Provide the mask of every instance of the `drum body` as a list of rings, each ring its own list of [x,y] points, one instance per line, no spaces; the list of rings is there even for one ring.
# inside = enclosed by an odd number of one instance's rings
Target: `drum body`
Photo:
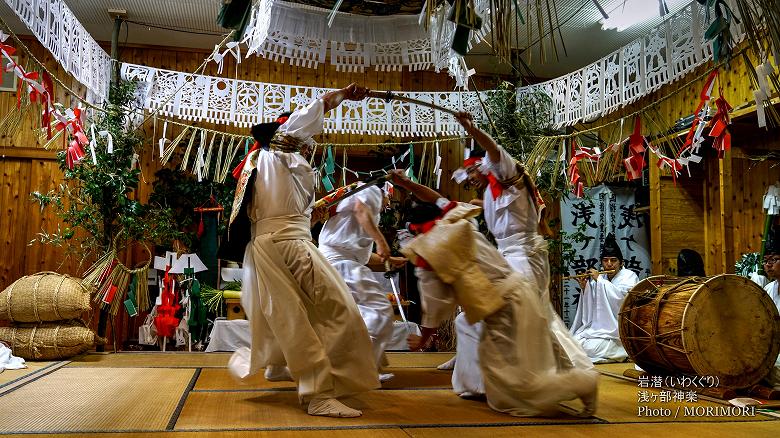
[[[638,365],[651,374],[682,374],[717,377],[720,386],[735,388],[749,387],[759,382],[772,368],[780,350],[780,316],[773,302],[766,292],[747,278],[728,274],[711,277],[691,277],[685,278],[654,276],[641,281],[627,295],[619,315],[620,338],[628,354]]]

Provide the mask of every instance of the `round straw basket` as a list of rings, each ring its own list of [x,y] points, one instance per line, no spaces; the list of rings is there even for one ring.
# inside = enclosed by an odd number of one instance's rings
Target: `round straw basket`
[[[89,291],[81,285],[80,279],[51,272],[43,272],[20,278],[0,293],[0,319],[16,322],[31,323],[67,320],[80,318],[83,313],[91,310]]]
[[[78,321],[70,321],[59,324],[51,323],[44,323],[36,325],[24,324],[13,327],[0,327],[0,340],[9,344],[13,354],[28,360],[49,360],[69,358],[87,351],[100,340],[91,330]]]

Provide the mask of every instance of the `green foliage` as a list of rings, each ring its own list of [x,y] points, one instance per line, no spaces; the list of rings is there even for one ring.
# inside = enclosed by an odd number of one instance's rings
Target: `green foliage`
[[[555,159],[549,159],[545,161],[540,170],[540,174],[536,176],[534,181],[541,192],[546,194],[555,201],[569,197],[571,195],[571,191],[567,186],[566,178],[560,174],[561,168],[556,166]],[[562,162],[561,166],[567,165]]]
[[[573,232],[568,232],[561,230],[558,236],[548,240],[548,251],[552,254],[557,254],[561,257],[558,263],[551,263],[550,267],[553,274],[562,274],[567,272],[567,268],[574,259],[577,252],[574,244],[585,242],[587,237],[586,232],[586,224],[579,224],[577,229]],[[549,224],[552,230],[559,226],[558,219]]]
[[[206,180],[200,182],[192,175],[179,170],[163,169],[155,174],[156,179],[153,185],[153,192],[150,197],[150,202],[169,208],[174,212],[172,222],[175,229],[180,230],[180,234],[176,238],[191,249],[197,240],[197,230],[200,216],[194,212],[194,208],[203,206],[212,207],[210,201],[213,195],[213,200],[224,208],[218,228],[218,235],[222,235],[226,229],[231,209],[236,182],[232,177],[227,177],[225,184]],[[162,244],[167,246],[171,242],[165,242]]]
[[[529,161],[530,155],[534,153],[534,149],[538,136],[551,134],[550,121],[552,117],[552,110],[553,106],[549,96],[540,92],[524,95],[518,100],[515,86],[508,82],[503,82],[494,90],[490,92],[484,102],[493,124],[489,122],[481,127],[485,131],[490,132],[494,139],[513,157],[521,162]],[[567,193],[566,181],[556,174],[555,165],[558,157],[548,157],[541,169],[541,175],[532,175],[539,190],[547,194],[554,199],[559,199]]]
[[[103,253],[109,249],[113,239],[122,232],[122,238],[154,244],[169,239],[178,232],[171,227],[174,212],[158,205],[144,204],[135,199],[133,195],[139,184],[140,172],[138,162],[143,140],[141,132],[129,127],[128,108],[133,99],[134,83],[124,82],[111,88],[108,103],[104,106],[105,112],[96,112],[91,119],[96,132],[108,131],[113,139],[113,153],[107,153],[107,137],[97,136],[95,150],[97,164],[93,164],[91,153],[87,151],[87,156],[71,169],[67,168],[64,150],[57,154],[58,164],[64,175],[64,180],[57,188],[46,193],[32,192],[32,199],[40,205],[41,209],[51,207],[66,226],[52,234],[41,232],[34,241],[68,247],[68,254],[79,254],[84,258],[95,253]]]
[[[494,139],[514,157],[523,160],[535,142],[534,137],[545,133],[551,119],[549,111],[549,97],[541,93],[524,96],[518,102],[514,84],[507,82],[503,82],[495,89],[490,92],[484,103],[494,124],[483,126],[486,131],[490,132]]]
[[[752,253],[747,253],[743,254],[741,258],[735,263],[735,273],[742,276],[746,277],[750,277],[750,274],[760,271],[759,270],[762,266],[762,262],[760,254],[761,253],[756,252]]]
[[[233,281],[227,282],[223,285],[222,290],[241,291],[242,289],[242,282],[239,280],[235,280]]]

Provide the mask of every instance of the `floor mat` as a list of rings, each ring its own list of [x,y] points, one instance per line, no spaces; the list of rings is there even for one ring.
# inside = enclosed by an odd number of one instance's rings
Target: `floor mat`
[[[387,353],[389,363],[389,367],[397,368],[408,367],[416,367],[435,368],[439,365],[447,361],[453,357],[454,352],[442,353],[430,353],[408,352],[394,352],[392,353]]]
[[[22,378],[33,373],[36,373],[58,362],[38,362],[26,361],[27,368],[16,370],[7,369],[0,373],[0,388],[1,388],[9,383]]]
[[[231,354],[227,353],[179,352],[121,352],[107,354],[89,353],[73,358],[68,367],[114,367],[141,368],[145,367],[160,368],[203,368],[226,367]]]
[[[408,428],[403,430],[412,438],[451,438],[458,435],[466,435],[470,438],[515,438],[521,436],[540,438],[590,438],[595,436],[610,437],[655,438],[666,436],[705,437],[710,438],[752,438],[777,436],[779,424],[761,421],[759,422],[717,423],[677,423],[672,425],[668,424],[649,423],[633,424],[606,424],[538,426],[534,425],[516,427],[432,428]]]
[[[283,430],[261,431],[222,431],[216,432],[212,431],[198,432],[166,432],[162,434],[158,432],[124,432],[120,434],[115,433],[65,434],[57,434],[54,438],[82,438],[86,437],[93,438],[209,438],[217,437],[222,438],[246,438],[250,437],[257,438],[410,438],[401,428],[355,428],[353,429],[343,429],[335,430],[331,429],[315,430]],[[23,438],[52,438],[52,435],[36,434],[25,434]],[[11,435],[18,438],[20,435]]]
[[[623,372],[628,369],[634,369],[635,365],[633,362],[629,363],[622,363],[596,364],[595,369],[604,374],[611,374],[621,376],[623,376]]]
[[[232,353],[221,352],[217,353],[189,352],[120,352],[107,354],[89,353],[73,358],[68,367],[161,367],[174,368],[178,367],[189,368],[225,368]],[[447,361],[452,357],[454,353],[420,353],[388,352],[389,367],[396,368],[417,367],[434,368],[438,365]]]
[[[135,368],[125,369],[97,369],[63,368],[40,379],[18,388],[0,397],[0,432],[112,431],[133,430],[164,430],[168,424],[194,374],[193,370]]]
[[[296,385],[292,382],[267,382],[260,373],[244,381],[239,381],[233,378],[227,369],[213,368],[211,369],[203,369],[194,388],[197,391],[231,391],[264,390],[272,389],[277,390],[294,389]],[[395,389],[432,388],[440,389],[445,388],[451,388],[451,372],[427,368],[387,368],[385,372],[393,373],[396,377],[382,384],[382,389]]]
[[[367,427],[421,425],[532,424],[584,422],[594,422],[599,420],[563,416],[551,419],[513,417],[493,411],[483,402],[462,400],[449,390],[393,390],[389,391],[375,391],[344,401],[348,406],[363,410],[363,417],[342,419],[309,416],[299,404],[296,393],[292,391],[226,392],[191,392],[176,425],[175,430],[271,429],[316,428],[360,426]]]
[[[640,388],[637,383],[608,376],[602,376],[599,382],[599,401],[596,416],[611,423],[624,423],[665,422],[670,421],[683,422],[687,421],[698,422],[760,421],[774,419],[757,412],[753,415],[729,415],[737,412],[728,411],[732,406],[698,399],[694,402],[668,400],[660,393],[675,395],[676,391],[667,391],[649,388]],[[581,405],[577,402],[568,402],[564,404],[578,409]],[[649,397],[649,401],[644,400],[645,395]]]

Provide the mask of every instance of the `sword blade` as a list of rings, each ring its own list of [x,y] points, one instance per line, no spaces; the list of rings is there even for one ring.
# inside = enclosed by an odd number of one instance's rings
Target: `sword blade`
[[[409,324],[407,319],[401,302],[400,295],[395,284],[393,277],[391,276],[389,279],[393,292],[401,318],[404,323],[407,334],[408,336],[410,333]]]

